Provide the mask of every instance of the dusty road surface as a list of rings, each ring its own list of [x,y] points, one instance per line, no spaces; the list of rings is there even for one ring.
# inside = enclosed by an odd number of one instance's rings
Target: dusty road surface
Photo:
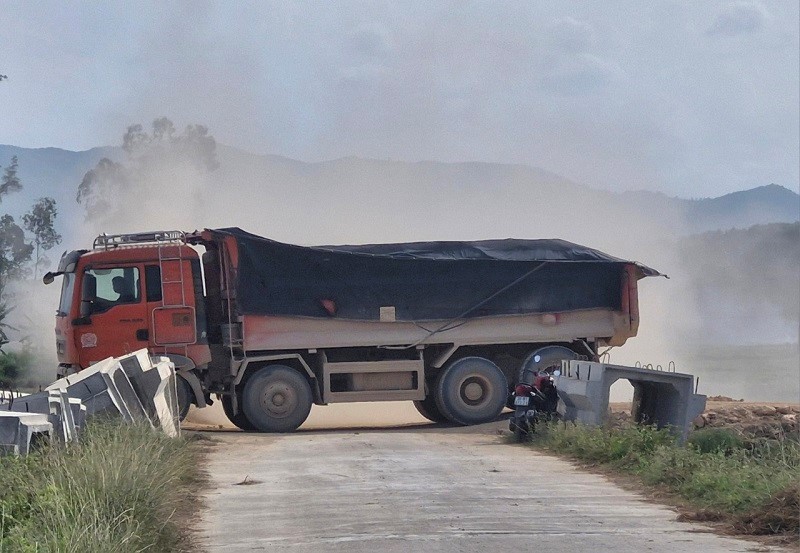
[[[215,440],[207,459],[211,481],[201,524],[206,550],[246,552],[267,550],[372,552],[419,551],[476,552],[525,551],[704,552],[764,551],[754,543],[716,536],[703,526],[676,522],[676,513],[616,486],[603,477],[583,472],[565,461],[535,453],[527,447],[506,443],[497,434],[504,423],[494,423],[477,430],[437,428],[431,424],[392,429],[311,430],[284,435],[260,435],[228,430],[206,434]]]

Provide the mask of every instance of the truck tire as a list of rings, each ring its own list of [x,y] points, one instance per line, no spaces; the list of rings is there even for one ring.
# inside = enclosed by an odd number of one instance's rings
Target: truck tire
[[[249,421],[244,414],[242,407],[241,396],[238,403],[239,407],[239,413],[234,414],[232,397],[228,395],[222,395],[221,400],[223,410],[228,419],[237,427],[244,431],[249,432],[256,431],[256,428]]]
[[[430,393],[424,400],[417,400],[413,401],[414,406],[421,415],[432,422],[438,423],[447,422],[448,420],[439,410],[436,404],[434,394]]]
[[[497,365],[487,359],[479,357],[466,357],[457,360],[449,365],[439,376],[434,387],[435,402],[440,412],[449,420],[457,424],[466,425],[485,423],[495,419],[505,406],[508,384],[505,376]]]
[[[306,378],[292,368],[281,365],[271,365],[260,369],[249,378],[244,387],[242,402],[243,411],[246,418],[259,432],[290,432],[298,428],[307,419],[313,400],[311,388]]]
[[[176,386],[178,410],[178,415],[181,422],[185,419],[188,413],[189,409],[193,402],[194,394],[190,384],[185,379],[179,375],[176,375]]]
[[[540,348],[534,351],[525,359],[517,373],[517,383],[522,382],[522,375],[525,370],[529,368],[537,372],[543,371],[552,373],[552,371],[561,368],[561,361],[566,360],[573,360],[578,358],[578,354],[572,350],[563,346],[552,345]]]

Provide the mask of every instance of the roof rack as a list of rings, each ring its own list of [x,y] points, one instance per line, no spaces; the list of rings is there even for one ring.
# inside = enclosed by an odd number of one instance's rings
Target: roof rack
[[[168,231],[152,231],[129,234],[102,234],[95,238],[93,245],[93,249],[109,249],[124,246],[128,246],[148,244],[159,245],[170,243],[186,243],[186,233],[182,231],[174,230]]]

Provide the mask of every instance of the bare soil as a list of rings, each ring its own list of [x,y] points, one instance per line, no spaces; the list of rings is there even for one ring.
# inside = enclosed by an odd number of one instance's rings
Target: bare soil
[[[693,421],[694,428],[728,428],[733,430],[743,437],[750,439],[755,438],[764,438],[777,439],[800,432],[800,403],[748,402],[723,396],[713,396],[708,399],[705,411]],[[611,403],[610,407],[616,418],[623,420],[630,416],[630,403]]]

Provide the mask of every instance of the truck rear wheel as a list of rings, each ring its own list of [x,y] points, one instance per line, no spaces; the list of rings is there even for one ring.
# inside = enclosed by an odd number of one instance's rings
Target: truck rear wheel
[[[255,431],[256,429],[249,421],[244,414],[242,407],[242,402],[240,397],[238,403],[239,409],[239,413],[234,413],[232,396],[224,395],[221,399],[223,410],[228,419],[237,427],[244,431],[249,432]]]
[[[429,420],[436,423],[441,423],[449,420],[441,413],[436,405],[434,394],[430,393],[424,400],[415,400],[413,403],[418,412],[424,417]]]
[[[435,402],[440,412],[452,422],[463,425],[478,424],[491,421],[499,415],[505,405],[508,386],[506,377],[496,365],[487,359],[479,357],[465,357],[450,364],[439,376],[434,388]]]
[[[561,370],[561,362],[564,360],[573,360],[578,358],[578,354],[572,350],[563,346],[552,345],[540,348],[531,353],[525,360],[519,368],[517,376],[517,383],[523,382],[523,373],[527,370],[531,371],[535,374],[539,372],[545,372],[551,374],[556,370]]]
[[[298,428],[306,419],[310,411],[313,399],[309,383],[301,374],[289,367],[281,365],[271,365],[260,369],[247,380],[244,388],[242,405],[245,417],[257,430],[264,432],[289,432]]]

